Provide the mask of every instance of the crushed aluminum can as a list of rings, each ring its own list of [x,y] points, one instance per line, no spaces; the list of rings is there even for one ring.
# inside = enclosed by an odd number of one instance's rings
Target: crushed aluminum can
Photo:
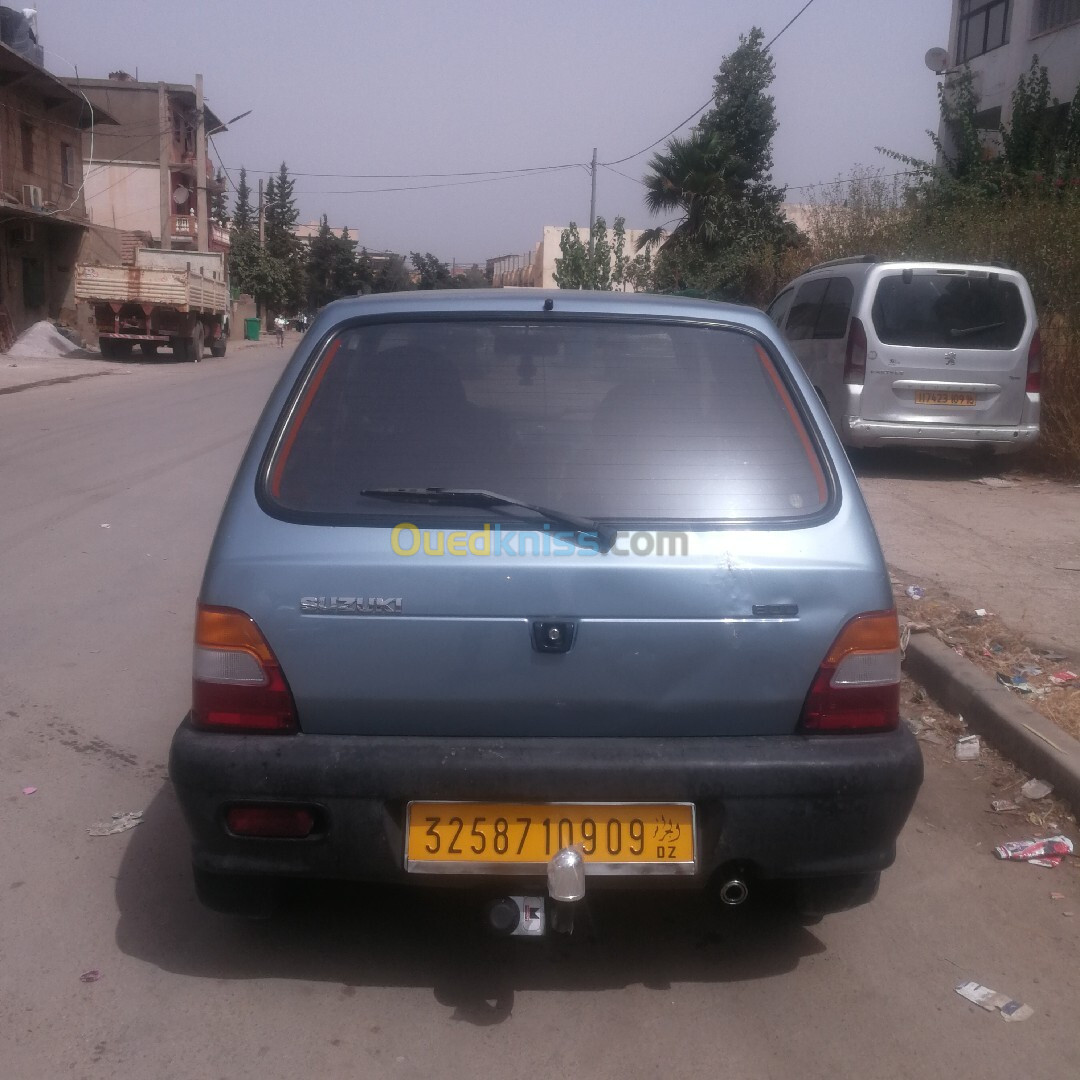
[[[994,852],[1001,860],[1025,861],[1033,865],[1049,868],[1057,867],[1066,855],[1072,854],[1074,849],[1072,841],[1063,834],[1049,837],[1008,842],[995,848]]]
[[[1056,685],[1063,685],[1078,679],[1078,675],[1070,670],[1063,670],[1049,676],[1049,681]]]

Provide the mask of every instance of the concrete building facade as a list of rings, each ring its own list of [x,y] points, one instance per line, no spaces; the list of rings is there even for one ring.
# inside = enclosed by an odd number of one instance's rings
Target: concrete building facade
[[[147,233],[158,247],[227,252],[229,245],[229,232],[207,220],[200,225],[200,194],[205,191],[203,214],[209,198],[225,188],[216,181],[208,149],[208,135],[226,128],[209,107],[202,103],[204,127],[200,146],[200,76],[195,85],[141,82],[120,71],[104,79],[79,79],[78,87],[95,109],[103,109],[115,118],[118,124],[106,132],[96,132],[93,147],[84,143],[83,171],[85,178],[87,214],[92,222],[120,230]]]
[[[8,348],[16,335],[34,322],[48,318],[74,323],[74,272],[87,226],[81,167],[84,135],[91,125],[90,111],[81,96],[27,57],[0,42],[0,348]],[[104,129],[112,120],[104,111],[95,120],[95,130]]]
[[[948,53],[948,71],[959,70],[965,63],[971,67],[980,101],[979,126],[988,131],[995,131],[1000,124],[1008,127],[1011,120],[1011,96],[1021,75],[1028,73],[1034,55],[1047,68],[1052,95],[1064,104],[1072,99],[1080,82],[1080,0],[952,0]]]

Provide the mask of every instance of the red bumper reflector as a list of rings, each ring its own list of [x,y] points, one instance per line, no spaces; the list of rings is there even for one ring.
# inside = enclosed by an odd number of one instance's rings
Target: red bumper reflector
[[[308,807],[273,805],[269,806],[235,806],[228,809],[225,816],[227,826],[230,832],[240,836],[267,838],[304,838],[310,835],[315,825],[315,812]]]

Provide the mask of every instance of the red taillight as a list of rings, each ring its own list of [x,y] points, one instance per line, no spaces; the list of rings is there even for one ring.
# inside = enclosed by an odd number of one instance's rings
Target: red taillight
[[[800,726],[803,731],[815,733],[846,733],[895,730],[899,721],[900,642],[896,611],[866,613],[851,620],[844,626],[818,671],[804,705]]]
[[[1040,332],[1036,328],[1029,347],[1027,362],[1027,369],[1026,392],[1039,394],[1041,385],[1041,371],[1042,349]]]
[[[865,376],[867,353],[867,338],[861,322],[858,318],[852,317],[850,327],[845,354],[844,381],[849,384],[862,385],[865,380]]]
[[[255,733],[294,733],[297,729],[297,716],[292,696],[276,658],[255,622],[242,611],[199,605],[195,636],[192,722],[195,727],[207,730]]]
[[[276,805],[262,806],[235,806],[228,809],[225,816],[227,826],[230,832],[240,836],[295,839],[304,838],[311,834],[315,825],[315,813],[311,808]]]

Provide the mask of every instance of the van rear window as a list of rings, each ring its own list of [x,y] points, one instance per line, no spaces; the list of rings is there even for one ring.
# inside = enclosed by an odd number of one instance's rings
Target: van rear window
[[[348,328],[328,344],[297,395],[266,475],[265,496],[288,514],[363,520],[388,515],[388,503],[358,494],[365,489],[431,487],[484,490],[596,520],[798,520],[823,510],[829,497],[825,468],[773,360],[752,335],[724,327],[590,320],[499,321],[477,320],[366,323]],[[491,519],[490,508],[408,507],[411,516]]]
[[[980,276],[918,272],[910,273],[897,272],[884,275],[879,281],[872,308],[872,320],[879,340],[886,344],[956,349],[1009,350],[1019,345],[1025,326],[1026,318],[1020,291],[1014,282],[1001,279],[992,274]]]

